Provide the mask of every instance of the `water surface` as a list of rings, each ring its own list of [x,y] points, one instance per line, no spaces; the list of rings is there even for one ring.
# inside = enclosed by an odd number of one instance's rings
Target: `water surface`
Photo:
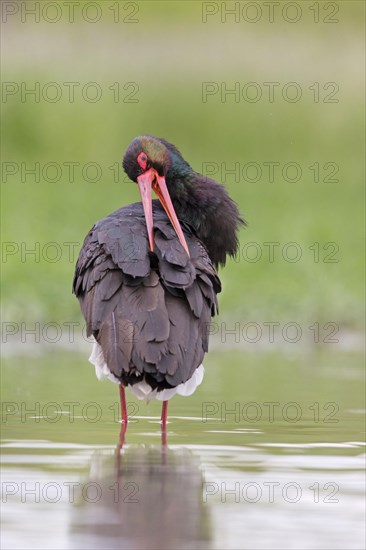
[[[307,355],[216,353],[209,356],[204,383],[192,398],[175,398],[170,403],[167,448],[161,445],[158,403],[145,404],[129,398],[130,421],[123,446],[119,446],[120,430],[117,387],[108,382],[99,384],[85,358],[77,354],[50,354],[39,357],[11,357],[4,364],[3,377],[2,492],[3,522],[2,547],[8,549],[149,549],[197,548],[202,549],[364,549],[364,408],[362,363],[358,354],[321,351]]]

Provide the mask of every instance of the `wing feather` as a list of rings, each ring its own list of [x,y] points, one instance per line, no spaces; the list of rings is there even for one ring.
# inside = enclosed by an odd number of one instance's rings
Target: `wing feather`
[[[210,320],[217,310],[217,294],[221,289],[220,281],[204,246],[187,227],[183,227],[190,253],[190,258],[184,251],[167,216],[159,204],[154,201],[153,214],[155,233],[155,245],[154,254],[149,251],[144,214],[140,203],[121,209],[95,224],[86,237],[76,265],[73,287],[86,321],[88,335],[93,334],[101,346],[109,369],[124,384],[132,384],[140,380],[144,374],[151,385],[162,389],[176,386],[187,381],[202,362],[204,354],[207,350]]]

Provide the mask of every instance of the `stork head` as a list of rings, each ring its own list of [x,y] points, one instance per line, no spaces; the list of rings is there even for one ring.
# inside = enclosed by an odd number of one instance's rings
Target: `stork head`
[[[145,216],[150,248],[153,252],[154,246],[153,221],[152,210],[152,190],[154,191],[166,212],[172,224],[183,247],[189,256],[189,250],[182,230],[171,200],[170,196],[166,183],[166,178],[173,165],[175,155],[180,155],[178,151],[175,147],[164,140],[146,135],[134,139],[130,144],[127,149],[123,159],[123,167],[130,179],[138,184]]]

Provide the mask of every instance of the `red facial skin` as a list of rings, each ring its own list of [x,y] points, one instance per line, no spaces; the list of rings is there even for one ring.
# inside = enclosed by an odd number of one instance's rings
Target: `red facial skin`
[[[147,155],[143,152],[142,152],[138,155],[137,160],[137,161],[139,165],[144,171],[146,170],[147,162]]]

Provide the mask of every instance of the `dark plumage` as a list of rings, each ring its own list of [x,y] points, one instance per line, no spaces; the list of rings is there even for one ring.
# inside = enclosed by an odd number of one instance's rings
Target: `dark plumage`
[[[122,385],[134,384],[144,379],[154,389],[172,388],[189,380],[208,349],[208,335],[210,319],[217,311],[216,295],[221,289],[220,281],[214,267],[225,263],[227,254],[234,255],[238,247],[237,230],[242,221],[235,203],[231,200],[223,186],[195,172],[182,157],[176,147],[164,140],[145,135],[130,143],[123,160],[123,166],[132,181],[146,183],[149,173],[153,187],[162,203],[157,200],[152,201],[153,245],[149,242],[145,205],[137,203],[121,208],[95,224],[86,237],[77,262],[74,279],[73,290],[79,300],[87,325],[87,335],[93,335],[102,348],[104,357],[109,369]],[[165,183],[184,236],[179,238],[171,216],[158,190],[164,188]],[[185,250],[184,237],[190,255]]]

